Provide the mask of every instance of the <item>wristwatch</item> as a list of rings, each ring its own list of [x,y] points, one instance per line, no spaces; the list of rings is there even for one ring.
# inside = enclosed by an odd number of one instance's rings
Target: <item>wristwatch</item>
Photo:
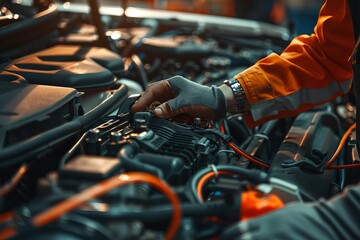
[[[236,103],[236,108],[234,113],[244,113],[248,112],[248,109],[246,96],[244,91],[240,83],[236,79],[232,78],[233,79],[228,79],[223,82],[224,84],[228,85],[231,89],[235,97]]]

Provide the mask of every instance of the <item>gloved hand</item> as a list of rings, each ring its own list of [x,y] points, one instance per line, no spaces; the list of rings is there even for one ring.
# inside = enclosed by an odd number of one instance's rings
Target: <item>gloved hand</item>
[[[168,79],[157,82],[149,86],[141,96],[130,109],[134,112],[142,111],[146,109],[147,107],[154,108],[154,113],[156,116],[166,118],[181,114],[186,114],[195,117],[199,117],[210,120],[211,119],[218,119],[226,115],[226,101],[223,93],[219,87],[214,86],[210,87],[198,84],[180,76],[175,76]]]
[[[312,204],[295,204],[289,205],[281,209],[260,217],[232,225],[222,233],[221,239],[232,240],[230,239],[247,240],[260,240],[277,239],[275,240],[288,239],[295,240],[299,239],[310,240],[314,239],[318,240],[345,239],[360,239],[360,230],[359,226],[360,216],[360,186],[349,190],[342,195],[330,201],[321,200]]]

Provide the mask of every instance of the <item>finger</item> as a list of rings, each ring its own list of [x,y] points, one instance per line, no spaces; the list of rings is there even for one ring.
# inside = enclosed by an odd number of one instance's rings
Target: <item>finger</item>
[[[154,101],[154,102],[150,104],[147,108],[147,111],[149,111],[153,112],[155,108],[159,106],[159,105],[162,103],[158,101]]]
[[[182,103],[182,98],[179,96],[176,97],[171,99],[161,104],[154,109],[154,114],[159,117],[166,118],[167,118],[182,114],[188,114],[192,116],[196,116],[196,112],[195,114],[191,111],[194,107],[192,104],[187,107],[182,106],[181,101]]]
[[[150,86],[144,91],[140,97],[134,104],[130,109],[134,112],[143,111],[146,107],[150,106],[152,103],[156,101],[163,102],[175,96],[168,81],[164,80]]]
[[[166,102],[161,104],[154,109],[154,112],[155,116],[163,118],[166,118],[171,117],[178,114],[172,107],[169,102]]]
[[[159,117],[166,118],[172,117],[177,115],[184,114],[194,117],[199,117],[204,119],[211,120],[216,119],[216,116],[214,112],[210,110],[206,107],[198,105],[191,105],[178,108],[173,107],[172,100],[175,100],[173,99],[170,100],[158,106],[154,109],[154,114]]]

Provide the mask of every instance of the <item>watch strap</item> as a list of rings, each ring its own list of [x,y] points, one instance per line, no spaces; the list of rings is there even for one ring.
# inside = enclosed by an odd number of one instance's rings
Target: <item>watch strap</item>
[[[233,78],[231,79],[225,80],[223,83],[229,86],[231,89],[234,95],[236,102],[236,108],[234,113],[244,113],[248,112],[247,101],[247,99],[244,91],[241,85],[237,79]]]

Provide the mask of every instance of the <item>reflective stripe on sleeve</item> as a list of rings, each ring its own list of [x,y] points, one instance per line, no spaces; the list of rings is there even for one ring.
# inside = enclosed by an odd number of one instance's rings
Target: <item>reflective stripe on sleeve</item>
[[[341,83],[333,82],[325,88],[303,88],[289,95],[277,97],[273,99],[263,101],[253,104],[250,106],[253,119],[257,121],[265,117],[276,115],[280,112],[285,110],[292,111],[296,110],[303,104],[311,104],[316,105],[321,103],[331,98],[337,93],[345,93],[349,90],[351,83],[352,79],[349,79]]]

